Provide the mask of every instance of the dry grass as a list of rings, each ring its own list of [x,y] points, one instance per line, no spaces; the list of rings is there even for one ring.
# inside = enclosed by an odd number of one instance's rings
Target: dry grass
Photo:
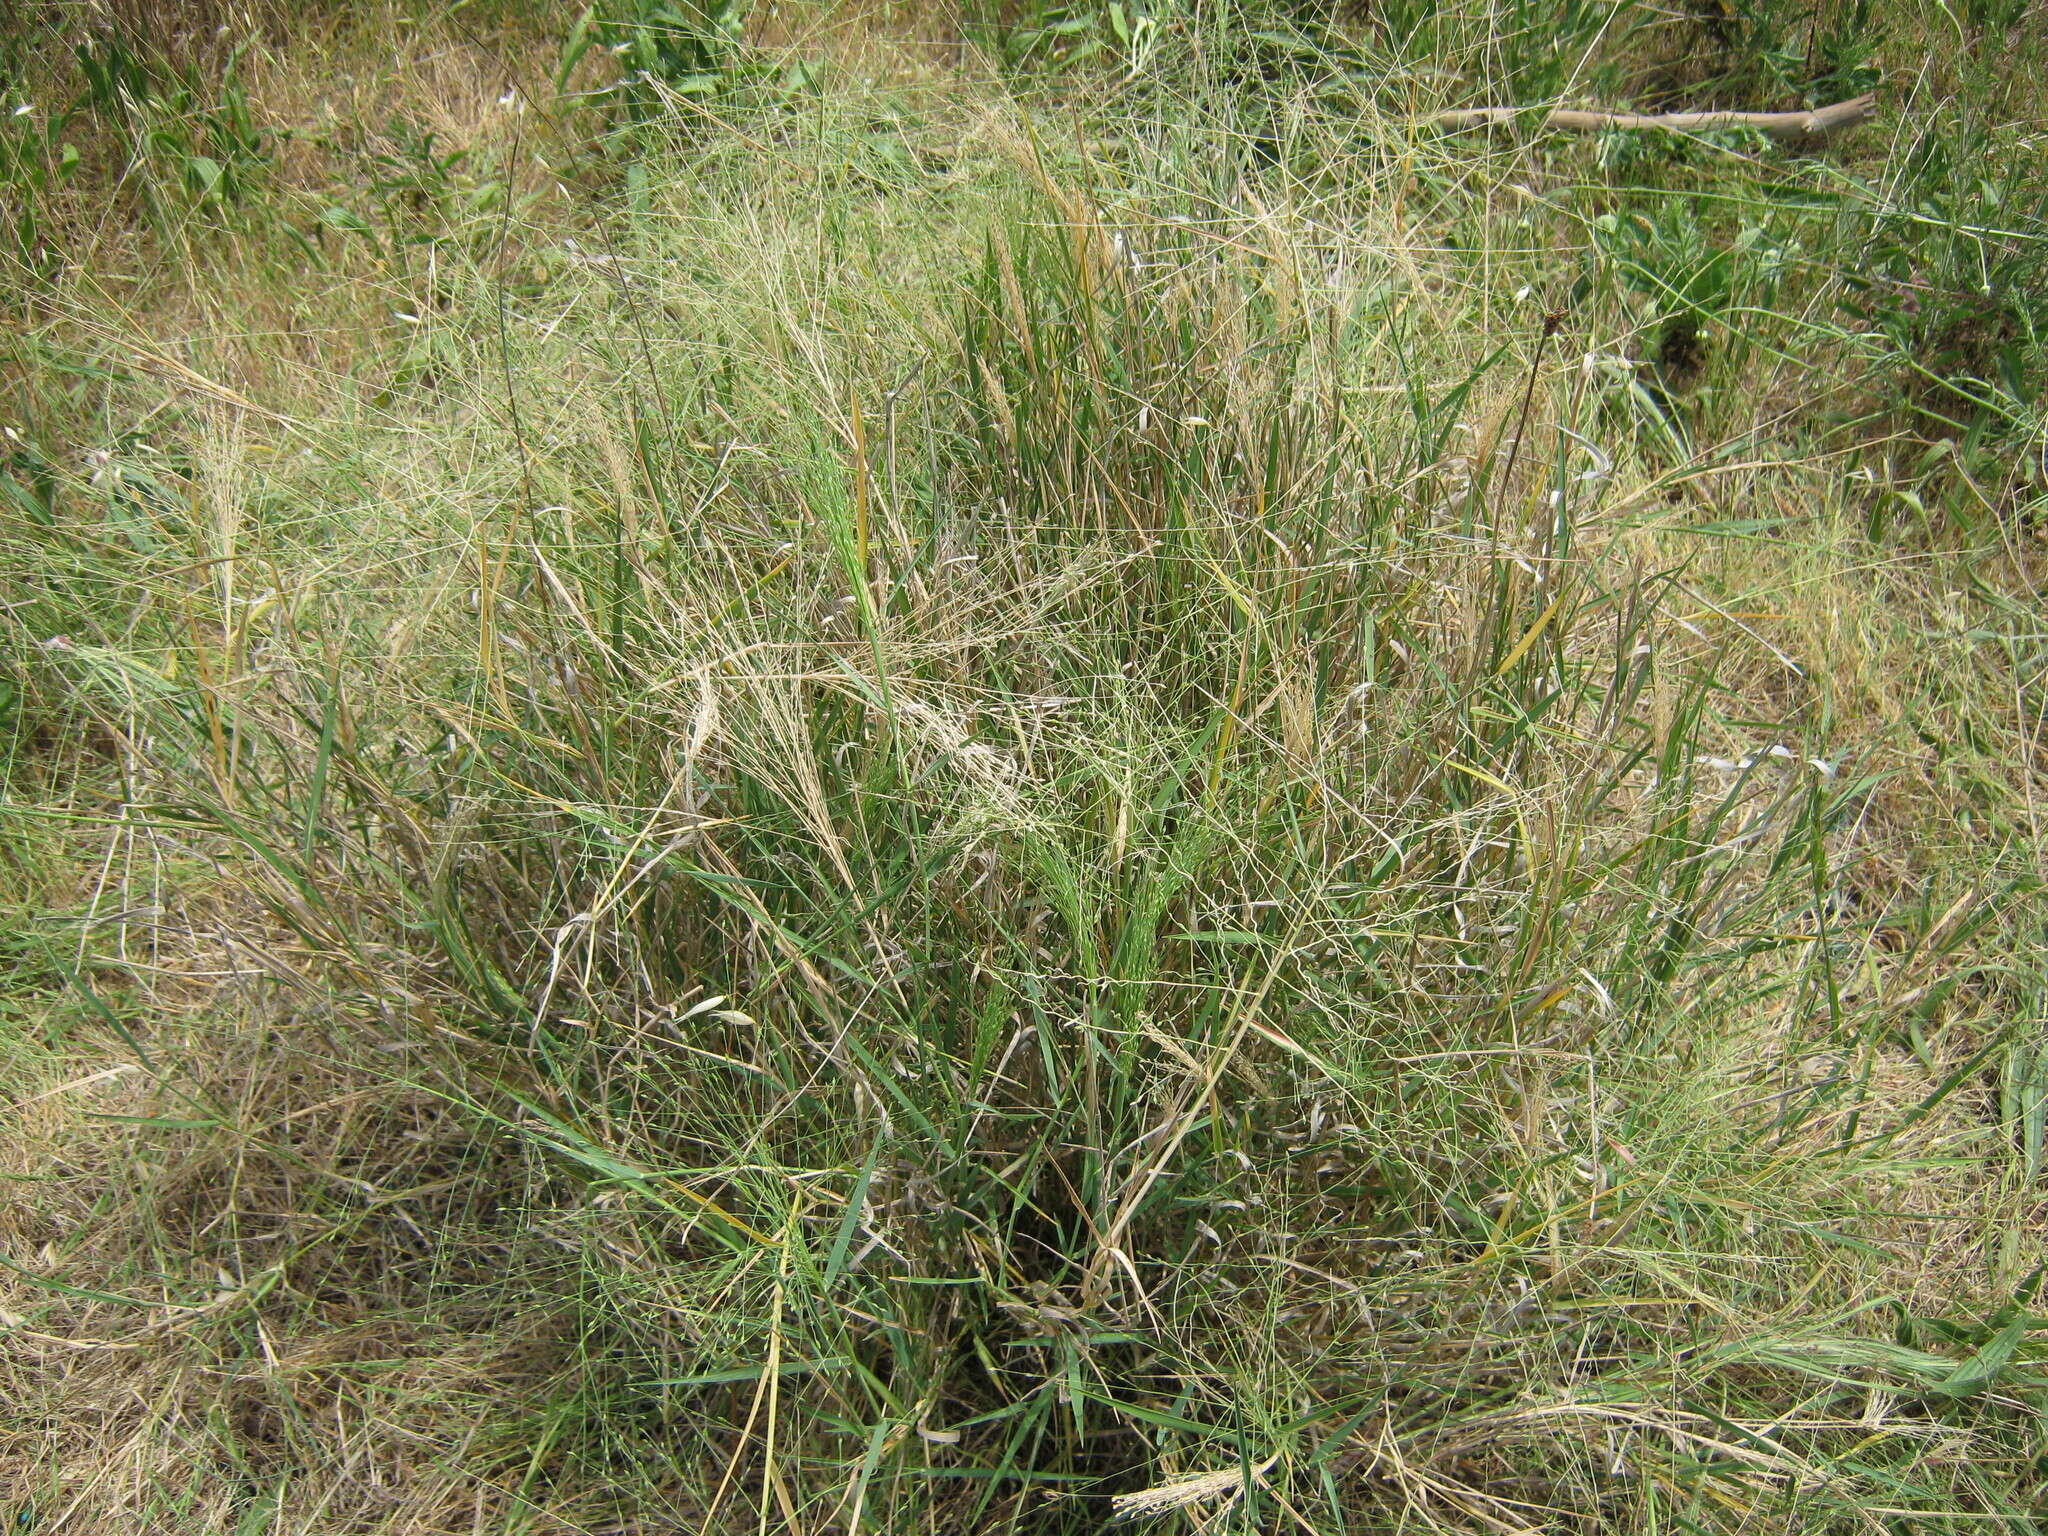
[[[1167,16],[1185,59],[1021,79],[929,8],[775,6],[754,16],[750,75],[701,100],[660,84],[651,127],[555,94],[565,19],[388,10],[271,19],[233,68],[269,147],[247,201],[146,204],[114,117],[80,119],[88,161],[45,207],[64,265],[20,288],[7,360],[14,501],[0,508],[5,760],[0,1179],[0,1508],[37,1530],[100,1532],[1084,1531],[1117,1516],[1198,1532],[2027,1529],[2040,1487],[2043,1062],[2039,486],[2011,437],[1980,431],[1924,472],[1841,282],[1849,235],[1784,197],[1878,182],[1868,159],[1788,164],[1742,146],[1615,173],[1596,147],[1417,140],[1401,107],[1520,56],[1452,28],[1405,76],[1372,48],[1322,92],[1202,10]],[[1590,222],[1708,191],[1799,260],[1730,264],[1698,373],[1631,394],[1598,359],[1656,355],[1656,284],[1695,283],[1696,255]],[[573,94],[610,79],[601,49],[563,76]],[[1542,314],[1587,273],[1557,340]]]

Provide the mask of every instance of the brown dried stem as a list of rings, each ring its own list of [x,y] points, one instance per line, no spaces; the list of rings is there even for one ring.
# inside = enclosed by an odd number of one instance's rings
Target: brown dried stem
[[[1835,134],[1874,115],[1876,108],[1875,95],[1865,94],[1852,99],[1811,110],[1775,112],[1694,111],[1653,114],[1554,109],[1542,118],[1543,127],[1577,131],[1601,131],[1611,129],[1642,129],[1681,132],[1699,132],[1735,127],[1751,127],[1790,147],[1811,147],[1825,142]],[[1498,106],[1451,110],[1437,114],[1430,120],[1440,126],[1460,128],[1511,124],[1531,114],[1533,109]]]

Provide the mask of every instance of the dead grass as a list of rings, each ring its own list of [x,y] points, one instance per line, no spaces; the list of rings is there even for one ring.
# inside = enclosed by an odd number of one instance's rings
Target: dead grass
[[[823,89],[751,114],[727,103],[607,159],[548,93],[560,27],[390,8],[310,17],[245,57],[251,103],[273,140],[263,214],[152,230],[80,182],[59,211],[78,263],[34,298],[7,366],[83,537],[9,525],[1,590],[26,720],[11,757],[9,951],[34,958],[0,1010],[10,1111],[0,1138],[0,1510],[74,1532],[1076,1531],[1118,1513],[1191,1530],[1873,1530],[1879,1501],[2018,1528],[2039,1485],[2038,1338],[1995,1392],[1945,1402],[1931,1372],[1970,1360],[2048,1256],[2009,1068],[2039,1010],[2039,683],[2017,661],[2044,570],[2029,525],[1868,540],[1844,461],[1765,435],[1754,468],[1682,479],[1548,354],[1508,282],[1571,244],[1568,227],[1503,235],[1502,219],[1592,174],[1512,149],[1457,158],[1370,130],[1351,186],[1213,168],[1162,128],[1016,98],[930,7],[764,7],[756,46],[821,64]],[[1558,562],[1539,512],[1565,424],[1613,449]],[[1791,401],[1777,365],[1717,423],[1732,443]],[[115,521],[121,463],[160,468],[178,494]],[[1631,317],[1588,301],[1573,347],[1623,347]],[[1413,292],[1402,336],[1369,296],[1379,282]],[[1521,352],[1459,397],[1478,352]]]

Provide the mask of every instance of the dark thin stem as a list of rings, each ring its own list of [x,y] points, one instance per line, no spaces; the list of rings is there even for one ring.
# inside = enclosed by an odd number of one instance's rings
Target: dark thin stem
[[[1562,327],[1564,317],[1561,312],[1546,315],[1537,351],[1532,361],[1527,379],[1515,435],[1502,479],[1503,497],[1509,494],[1514,470],[1518,460],[1533,402],[1533,395],[1545,351],[1550,340]]]

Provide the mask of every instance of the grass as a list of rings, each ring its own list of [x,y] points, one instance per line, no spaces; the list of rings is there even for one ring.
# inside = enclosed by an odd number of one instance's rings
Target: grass
[[[1205,1532],[2028,1532],[2048,1491],[2042,1163],[2048,1030],[2043,909],[2040,41],[2016,10],[1395,6],[1361,17],[1215,3],[992,11],[835,6],[242,10],[190,2],[149,33],[119,8],[25,12],[5,38],[6,459],[0,485],[0,1062],[12,1106],[0,1145],[0,1505],[22,1530],[235,1532]],[[1433,107],[1503,101],[1778,108],[1883,82],[1882,121],[1810,158],[1742,138],[1446,134],[1417,124]]]

